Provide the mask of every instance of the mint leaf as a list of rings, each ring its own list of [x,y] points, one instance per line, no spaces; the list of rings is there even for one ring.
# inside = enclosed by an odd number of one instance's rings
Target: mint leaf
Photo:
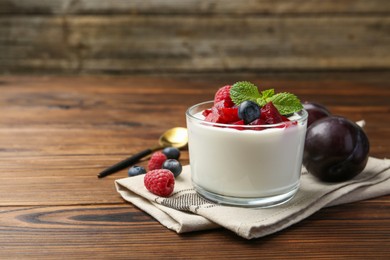
[[[267,89],[269,90],[265,90],[261,92],[262,98],[265,99],[269,98],[275,95],[274,89]]]
[[[269,90],[265,90],[261,92],[261,97],[256,100],[256,101],[260,107],[264,106],[267,102],[267,99],[275,95],[274,89],[267,89]]]
[[[257,99],[261,97],[257,87],[252,83],[250,82],[245,81],[241,81],[234,84],[230,90],[230,96],[233,102],[237,105],[241,104],[243,101],[250,100],[257,103]]]
[[[292,114],[292,113],[300,111],[303,107],[300,101],[294,94],[283,92],[284,93],[280,93],[273,95],[273,96],[266,99],[267,103],[271,101],[278,110],[280,114],[285,115]]]
[[[288,115],[300,111],[303,107],[299,99],[293,94],[285,92],[275,94],[274,89],[270,89],[259,92],[258,88],[253,83],[245,81],[241,81],[234,84],[230,90],[230,96],[233,102],[238,106],[244,101],[249,100],[257,103],[260,107],[264,106],[267,102],[272,102],[278,110],[281,115]]]
[[[268,102],[266,100],[261,97],[257,99],[256,102],[260,107],[262,107]]]

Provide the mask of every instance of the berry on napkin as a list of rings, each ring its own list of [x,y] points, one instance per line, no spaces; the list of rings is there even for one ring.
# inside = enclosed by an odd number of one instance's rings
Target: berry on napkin
[[[164,197],[168,197],[173,191],[174,189],[175,181],[173,173],[169,170],[165,169],[155,169],[157,170],[148,171],[144,177],[144,184],[148,191],[149,191],[156,195]]]

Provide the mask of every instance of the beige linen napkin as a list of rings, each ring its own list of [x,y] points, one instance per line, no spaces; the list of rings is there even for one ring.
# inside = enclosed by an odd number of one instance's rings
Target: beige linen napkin
[[[190,169],[189,165],[183,167],[183,172],[176,180],[174,192],[169,198],[158,197],[145,189],[143,182],[144,175],[115,180],[117,190],[124,199],[151,215],[163,225],[179,233],[222,227],[226,228],[247,239],[258,238],[279,231],[304,219],[324,207],[357,201],[390,194],[390,160],[370,157],[365,170],[353,179],[342,183],[324,183],[317,180],[303,168],[302,170],[301,185],[296,195],[288,202],[279,206],[268,208],[247,208],[224,206],[210,202],[198,195],[191,184]]]

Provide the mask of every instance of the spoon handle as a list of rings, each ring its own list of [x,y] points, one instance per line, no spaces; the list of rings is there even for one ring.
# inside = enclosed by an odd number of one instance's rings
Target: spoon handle
[[[118,164],[113,165],[101,172],[97,175],[98,178],[102,178],[109,175],[121,170],[125,168],[130,166],[130,165],[134,164],[144,157],[152,153],[153,149],[147,149],[145,150],[140,152],[117,163]]]

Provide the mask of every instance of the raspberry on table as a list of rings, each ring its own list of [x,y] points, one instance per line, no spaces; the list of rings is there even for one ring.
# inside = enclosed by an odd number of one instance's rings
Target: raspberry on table
[[[147,189],[147,190],[156,195],[164,197],[170,196],[174,189],[175,181],[173,173],[169,170],[165,169],[155,169],[157,170],[148,171],[144,177],[144,184]]]
[[[166,159],[167,161],[167,159],[166,155],[159,151],[154,153],[153,153],[148,163],[148,170],[151,171],[157,169],[161,169],[163,164]]]

